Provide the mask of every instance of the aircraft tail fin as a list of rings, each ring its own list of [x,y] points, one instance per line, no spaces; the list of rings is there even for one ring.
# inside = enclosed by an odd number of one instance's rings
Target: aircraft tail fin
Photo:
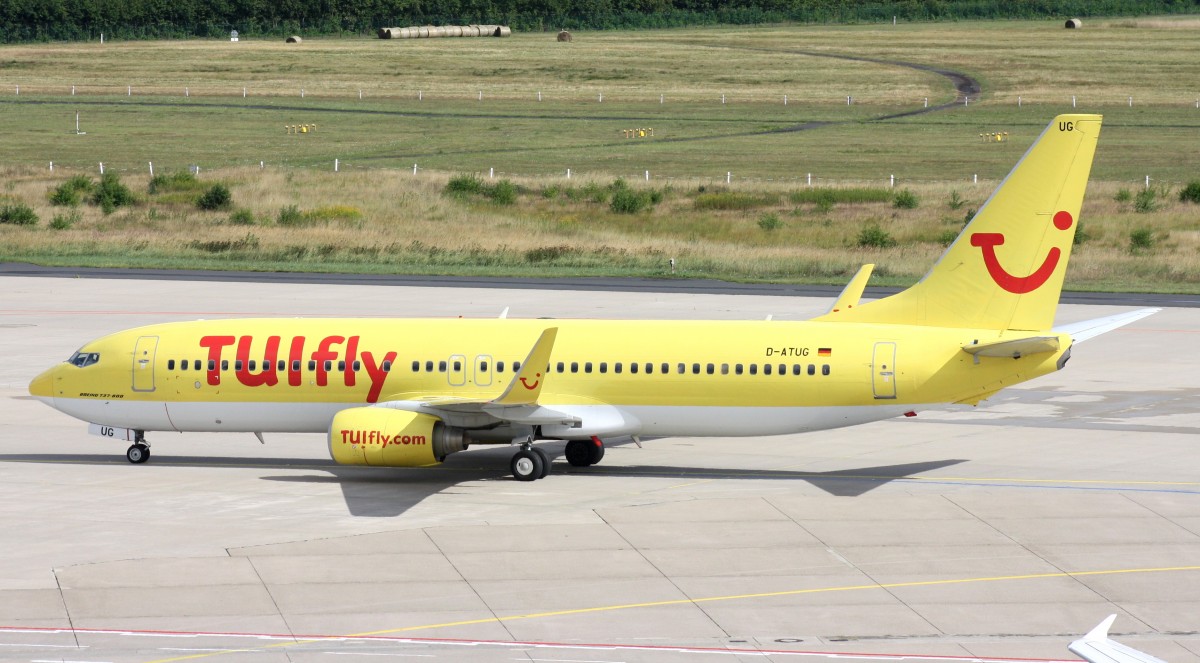
[[[1102,121],[1100,115],[1062,114],[1053,120],[921,282],[901,293],[817,319],[982,329],[1044,331],[1052,327]]]

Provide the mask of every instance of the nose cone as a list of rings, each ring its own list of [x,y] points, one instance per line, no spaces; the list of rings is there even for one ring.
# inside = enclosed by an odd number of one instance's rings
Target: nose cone
[[[55,381],[55,375],[57,367],[46,370],[33,379],[29,386],[29,393],[40,400],[48,403],[53,404]]]

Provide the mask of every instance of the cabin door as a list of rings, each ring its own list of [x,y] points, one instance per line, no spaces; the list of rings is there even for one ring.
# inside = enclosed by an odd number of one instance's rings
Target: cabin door
[[[144,336],[138,338],[135,344],[132,367],[132,390],[138,392],[153,392],[155,388],[154,370],[156,349],[159,340],[158,336]]]
[[[877,342],[874,347],[872,368],[873,378],[873,391],[875,399],[893,399],[897,398],[895,364],[896,346],[895,342]]]

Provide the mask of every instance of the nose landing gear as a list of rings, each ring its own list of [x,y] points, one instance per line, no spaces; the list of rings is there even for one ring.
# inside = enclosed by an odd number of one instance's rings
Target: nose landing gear
[[[149,445],[145,440],[143,431],[135,431],[135,441],[127,450],[125,455],[129,462],[135,464],[141,464],[146,462],[150,456],[150,449]]]

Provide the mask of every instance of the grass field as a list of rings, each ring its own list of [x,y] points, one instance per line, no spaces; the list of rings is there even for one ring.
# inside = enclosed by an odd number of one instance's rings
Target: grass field
[[[497,40],[307,40],[302,44],[209,41],[0,46],[0,134],[4,144],[2,205],[28,204],[42,220],[33,228],[0,224],[0,259],[77,264],[458,273],[669,275],[668,258],[677,258],[677,276],[780,280],[839,280],[868,260],[880,263],[878,282],[907,283],[918,277],[1049,120],[1060,112],[1102,112],[1106,122],[1083,220],[1088,235],[1071,264],[1067,287],[1193,291],[1200,287],[1200,220],[1197,206],[1178,202],[1177,190],[1200,175],[1200,108],[1196,107],[1200,18],[1089,20],[1082,31],[1064,31],[1058,22],[996,22],[834,27],[787,26],[580,34],[568,45],[542,33]],[[54,207],[46,196],[72,174],[97,175],[100,161],[130,184],[140,201],[107,216],[93,206]],[[192,203],[199,190],[168,195],[147,193],[149,161],[160,174],[199,165],[201,185],[226,184],[254,224],[230,222],[230,211],[201,212]],[[917,209],[897,209],[889,202],[793,202],[812,185],[850,187],[911,189],[921,202]],[[509,179],[520,187],[512,204],[444,195],[445,185],[455,173],[479,173],[486,184]],[[980,80],[983,96],[935,113],[887,119],[882,117],[961,99],[945,77],[891,61],[956,70]],[[611,183],[619,177],[661,199],[647,210],[625,215],[611,210]],[[860,233],[876,225],[897,242],[893,247],[859,247]],[[280,211],[294,205],[307,220],[298,226],[278,223]],[[1158,196],[1136,212],[1147,175]],[[709,207],[714,192],[743,197],[726,207]],[[1009,132],[1007,143],[984,144],[980,132]],[[624,138],[624,129],[653,127],[653,137]],[[306,135],[288,135],[284,125],[317,124]],[[354,208],[358,215],[328,214],[334,206]],[[1150,244],[1130,247],[1137,230]],[[75,112],[86,135],[75,135]]]

